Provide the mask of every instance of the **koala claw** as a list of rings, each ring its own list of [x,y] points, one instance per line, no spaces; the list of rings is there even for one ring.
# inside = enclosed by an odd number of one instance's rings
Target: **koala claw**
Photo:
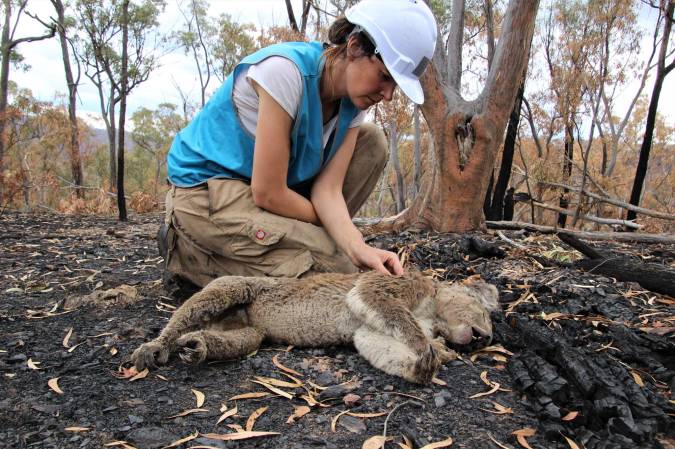
[[[420,357],[415,364],[412,372],[411,381],[422,384],[429,384],[438,370],[441,364],[441,359],[434,348],[434,344],[429,344],[425,352]]]
[[[169,353],[169,348],[165,345],[157,341],[152,341],[142,345],[133,352],[131,359],[138,371],[142,370],[146,368],[156,368],[158,364],[160,365],[164,364],[168,361]]]
[[[198,364],[204,361],[207,355],[207,346],[205,341],[202,337],[194,335],[184,335],[175,342],[179,348],[179,356],[185,363],[194,364]]]

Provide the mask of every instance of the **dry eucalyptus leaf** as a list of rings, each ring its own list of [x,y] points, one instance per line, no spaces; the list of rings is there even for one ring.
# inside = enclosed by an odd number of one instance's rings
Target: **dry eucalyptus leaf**
[[[57,377],[48,380],[48,386],[54,391],[59,394],[64,394],[64,393],[61,389],[58,384],[59,377]]]
[[[36,370],[38,370],[43,369],[37,366],[38,365],[42,362],[34,362],[30,357],[27,361],[27,366],[31,369]]]
[[[498,441],[488,433],[488,437],[497,445],[501,448],[504,449],[511,449],[510,447],[503,444]]]
[[[294,394],[285,391],[271,385],[264,382],[253,380],[251,382],[260,384],[268,389],[273,392],[288,399],[292,399],[294,396]]]
[[[145,378],[149,373],[148,367],[143,370],[129,379],[130,382],[133,381],[139,380]]]
[[[217,425],[226,419],[237,414],[239,408],[235,405],[236,406],[228,411],[225,411],[219,418],[215,425]],[[223,411],[222,408],[221,411]]]
[[[198,437],[200,432],[196,431],[188,436],[178,440],[168,445],[161,448],[162,449],[167,449],[169,448],[178,446],[184,443],[192,440]]]
[[[531,428],[522,428],[511,433],[516,436],[518,443],[523,447],[527,449],[532,449],[528,443],[525,437],[530,437],[536,435],[536,430]]]
[[[197,408],[201,407],[204,403],[205,399],[205,395],[200,391],[195,389],[191,389],[191,390],[196,397],[196,406]]]
[[[293,423],[298,419],[304,416],[310,412],[310,407],[306,406],[295,406],[294,409],[294,413],[287,418],[286,422],[287,424],[291,424]]]
[[[494,393],[499,390],[500,386],[500,384],[499,383],[495,383],[493,387],[488,391],[480,393],[475,394],[471,396],[468,397],[471,399],[473,399],[493,394]]]
[[[213,434],[215,433],[202,434],[205,438],[218,440],[223,441],[227,441],[247,439],[261,437],[280,435],[280,432],[271,432],[249,431],[246,431],[229,434]]]
[[[362,444],[362,449],[381,449],[385,442],[391,440],[391,437],[386,437],[381,435],[377,435],[369,438]]]
[[[122,440],[117,440],[106,444],[104,444],[104,447],[111,447],[120,446],[124,449],[135,449],[137,448],[131,445],[127,442]]]
[[[65,348],[70,348],[69,340],[72,335],[73,331],[73,327],[70,327],[65,336],[62,343]]]
[[[87,431],[90,429],[87,427],[82,427],[74,426],[72,427],[67,427],[63,430],[70,432],[82,432]]]
[[[447,386],[447,382],[444,381],[436,377],[433,377],[432,379],[432,383],[442,386]]]
[[[179,417],[185,416],[190,414],[204,412],[208,412],[209,410],[208,409],[200,408],[196,408],[194,409],[189,409],[179,413],[178,414],[167,417],[167,419],[173,419]]]
[[[260,416],[270,407],[266,406],[257,409],[253,412],[251,414],[247,420],[245,428],[246,431],[252,431],[254,425],[259,416]]]
[[[645,386],[643,381],[640,375],[635,371],[631,370],[630,372],[636,384],[642,388]]]
[[[341,412],[337,415],[331,420],[331,425],[330,427],[332,432],[335,433],[336,431],[336,426],[338,421],[341,416],[347,413],[349,413],[349,410],[346,410]]]
[[[231,424],[227,424],[227,428],[228,427],[234,430],[239,433],[245,431],[243,427],[242,426],[238,424],[233,423]]]
[[[448,438],[446,439],[435,443],[431,443],[422,447],[422,448],[419,449],[435,449],[448,447],[452,445],[453,444],[453,440],[452,438]]]
[[[281,364],[278,359],[279,354],[276,354],[272,359],[274,365],[281,370],[287,373],[291,374],[295,376],[302,377],[302,374]]]
[[[563,417],[562,418],[563,421],[571,421],[575,419],[578,416],[579,412],[577,411],[572,411],[568,413]]]
[[[267,392],[250,392],[252,393],[247,393],[236,395],[228,399],[229,401],[245,399],[253,399],[266,397],[271,395]]]
[[[273,378],[257,376],[253,377],[259,381],[272,385],[279,387],[288,388],[296,388],[302,386],[302,382],[295,382],[293,383]]]
[[[573,440],[568,437],[564,435],[563,436],[570,447],[572,449],[580,449],[580,448]]]

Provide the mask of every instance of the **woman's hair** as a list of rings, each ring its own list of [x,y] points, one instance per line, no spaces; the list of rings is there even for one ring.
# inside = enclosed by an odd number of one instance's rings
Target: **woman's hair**
[[[362,31],[354,33],[356,25],[350,22],[344,16],[335,20],[328,29],[328,42],[330,45],[324,50],[323,55],[325,59],[325,66],[328,70],[327,75],[332,82],[332,68],[338,58],[344,57],[347,53],[347,47],[350,36],[354,36],[356,40],[355,56],[359,57],[364,56],[372,56],[375,52],[375,45],[365,32]]]

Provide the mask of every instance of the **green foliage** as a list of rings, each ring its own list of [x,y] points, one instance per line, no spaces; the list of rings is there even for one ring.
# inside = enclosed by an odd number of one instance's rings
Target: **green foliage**
[[[226,78],[240,60],[247,55],[253,52],[256,48],[255,40],[252,36],[256,29],[254,25],[245,23],[243,24],[234,21],[229,14],[222,14],[218,19],[216,24],[217,28],[217,37],[212,48],[213,58],[216,76],[222,81]]]

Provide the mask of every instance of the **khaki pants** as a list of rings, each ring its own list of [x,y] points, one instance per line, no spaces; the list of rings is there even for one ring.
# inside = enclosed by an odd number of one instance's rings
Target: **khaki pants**
[[[241,180],[213,179],[204,184],[191,188],[172,187],[167,194],[165,221],[169,228],[166,266],[170,273],[183,277],[202,287],[213,279],[224,275],[298,277],[316,272],[354,272],[358,269],[337,248],[335,243],[322,227],[273,214],[256,206],[253,201],[250,186]],[[373,124],[363,124],[360,128],[355,150],[346,175],[343,191],[350,215],[354,216],[373,190],[384,168],[387,158],[387,146],[383,132]]]

